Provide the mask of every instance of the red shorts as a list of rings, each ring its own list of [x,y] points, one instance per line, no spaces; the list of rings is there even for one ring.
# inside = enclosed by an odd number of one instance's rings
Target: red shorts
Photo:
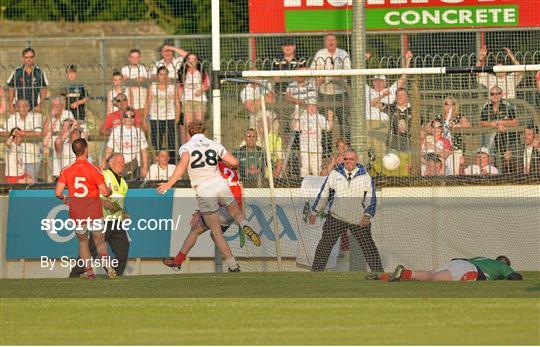
[[[103,218],[103,213],[101,201],[100,197],[92,197],[78,198],[70,197],[69,204],[69,215],[71,219],[78,220],[85,220],[88,218],[91,220]]]

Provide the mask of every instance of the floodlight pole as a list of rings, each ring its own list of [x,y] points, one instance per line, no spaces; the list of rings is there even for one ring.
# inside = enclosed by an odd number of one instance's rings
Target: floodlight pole
[[[356,149],[361,159],[362,164],[366,166],[369,164],[368,146],[366,123],[366,112],[365,81],[366,77],[362,76],[352,76],[351,82],[352,90],[351,104],[352,108],[350,113],[351,119],[351,142],[352,148]],[[362,69],[366,67],[365,54],[366,39],[365,24],[365,0],[353,0],[352,41],[352,69]],[[349,263],[349,269],[352,271],[364,270],[367,266],[359,245],[353,237],[351,240],[351,249]]]
[[[221,105],[220,82],[220,75],[219,77],[221,56],[220,51],[220,21],[219,0],[211,0],[211,20],[212,42],[212,109],[213,131],[213,140],[221,144]],[[216,246],[215,248],[215,264],[216,272],[222,272],[222,255]]]
[[[352,108],[350,113],[351,119],[351,143],[352,147],[361,152],[367,152],[366,146],[368,142],[366,138],[367,133],[365,112],[366,112],[365,86],[364,77],[360,76],[352,76],[352,93],[351,102]],[[352,41],[352,65],[353,69],[362,69],[366,67],[365,56],[365,41],[366,37],[365,24],[365,0],[353,0]],[[367,156],[365,156],[363,165],[366,165]]]

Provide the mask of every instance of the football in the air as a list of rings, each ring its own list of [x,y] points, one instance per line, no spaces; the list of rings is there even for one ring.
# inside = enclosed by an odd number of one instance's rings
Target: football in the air
[[[398,155],[394,153],[387,153],[383,158],[383,165],[386,170],[392,171],[398,169],[400,165],[400,159]]]

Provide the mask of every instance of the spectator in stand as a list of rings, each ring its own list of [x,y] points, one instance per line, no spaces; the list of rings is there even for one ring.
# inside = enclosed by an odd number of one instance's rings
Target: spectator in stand
[[[117,106],[114,102],[115,98],[120,94],[127,95],[128,105],[132,108],[133,98],[130,90],[129,90],[123,86],[123,77],[121,71],[114,71],[112,81],[113,85],[113,89],[109,90],[107,94],[107,114],[110,114],[118,110]]]
[[[345,106],[346,98],[347,78],[343,77],[321,77],[316,80],[319,86],[319,100],[325,107],[321,110],[324,114],[329,108],[334,111],[340,124],[340,135],[349,141],[351,140],[350,125],[350,117]],[[338,43],[337,38],[334,34],[327,34],[324,38],[324,48],[318,51],[315,55],[311,68],[320,70],[347,69],[351,69],[351,60],[348,53],[344,50],[336,47]],[[324,156],[328,157],[332,151],[332,133],[323,133],[322,146],[324,151]],[[329,104],[334,105],[331,107],[326,107]]]
[[[297,60],[296,55],[296,43],[293,37],[285,37],[281,43],[281,49],[283,54],[281,57],[273,59],[271,69],[274,70],[295,70],[305,65],[305,60]],[[275,78],[275,82],[274,89],[277,97],[281,99],[286,92],[287,82],[283,81],[279,78]]]
[[[288,84],[285,96],[286,100],[294,105],[294,110],[291,115],[292,120],[298,120],[299,116],[305,109],[307,102],[316,103],[318,99],[318,94],[316,80],[312,78],[299,77],[295,77],[293,81]],[[299,150],[299,132],[295,131],[292,131],[292,142],[291,150],[295,152]],[[307,70],[308,67],[302,66],[297,69],[300,70]]]
[[[66,97],[66,108],[72,112],[76,120],[78,120],[80,125],[84,125],[86,118],[86,105],[90,100],[87,90],[84,84],[77,81],[77,67],[74,65],[69,65],[66,70],[66,74],[69,81],[65,91]]]
[[[43,123],[43,127],[42,131],[43,137],[43,143],[45,148],[52,147],[55,139],[61,130],[62,122],[68,119],[75,119],[75,118],[70,110],[66,109],[64,98],[59,96],[51,98],[50,103],[50,113]]]
[[[321,172],[323,156],[322,131],[332,131],[334,114],[332,110],[327,110],[327,118],[318,112],[317,106],[314,102],[309,102],[297,121],[293,119],[292,129],[300,132],[300,144],[301,168],[300,173],[301,177],[311,176],[319,176]]]
[[[396,99],[394,104],[384,104],[378,99],[377,103],[373,104],[377,107],[384,113],[388,115],[389,119],[389,136],[386,147],[391,150],[395,150],[399,152],[400,162],[399,174],[405,176],[409,175],[409,168],[411,160],[410,156],[411,146],[411,133],[410,133],[412,118],[412,108],[408,100],[408,95],[406,89],[402,88],[398,88],[396,92]]]
[[[0,86],[0,115],[3,115],[7,110],[7,105],[5,93],[4,89]]]
[[[502,90],[502,99],[512,99],[516,98],[516,88],[522,80],[524,76],[524,72],[514,72],[510,73],[500,72],[493,74],[483,72],[477,74],[477,83],[484,86],[489,90],[496,86]],[[488,50],[486,46],[482,46],[480,50],[477,65],[481,67],[486,66]],[[504,51],[513,64],[520,65],[520,63],[509,48],[503,48]],[[503,66],[505,63],[504,59],[501,57],[497,59],[496,66]]]
[[[395,103],[397,90],[405,87],[407,75],[403,73],[398,80],[393,83],[390,87],[387,87],[387,80],[385,75],[377,75],[372,78],[372,86],[366,84],[366,117],[368,128],[384,135],[388,134],[388,127],[389,115],[382,110],[383,105],[390,105]],[[369,145],[370,150],[376,158],[382,158],[386,150],[386,142],[375,137],[371,137]],[[413,57],[412,51],[407,51],[405,55],[405,68],[409,68]],[[366,57],[367,61],[371,55],[368,53]]]
[[[140,128],[142,125],[141,119],[138,110],[134,110],[129,106],[129,102],[126,94],[118,94],[114,100],[117,110],[107,115],[107,116],[101,126],[99,131],[101,135],[109,136],[111,133],[113,128],[121,126],[124,120],[124,114],[127,112],[132,112],[134,115],[134,122],[135,126]]]
[[[74,162],[76,160],[76,156],[72,149],[72,142],[82,137],[81,136],[80,125],[77,120],[71,119],[65,119],[62,124],[62,129],[60,134],[56,136],[53,145],[53,169],[52,171],[53,181],[56,181],[62,169]]]
[[[280,176],[283,166],[283,144],[282,138],[280,135],[280,125],[276,115],[273,111],[269,110],[267,112],[268,142],[269,140],[270,153],[273,171],[273,177],[276,178]],[[258,122],[257,127],[257,133],[260,134],[257,144],[264,150],[264,129],[263,118],[261,117]],[[265,176],[269,177],[269,171],[268,169]]]
[[[207,106],[207,98],[206,93],[210,86],[210,82],[208,74],[202,69],[202,65],[197,54],[193,53],[189,53],[186,57],[186,60],[179,72],[178,76],[180,99],[183,106],[184,124],[189,124],[193,119],[197,119],[203,122]],[[188,134],[181,131],[182,144],[191,138]]]
[[[468,118],[459,113],[459,105],[453,96],[447,96],[444,101],[441,114],[437,115],[434,119],[442,123],[443,127],[443,136],[449,140],[452,148],[452,152],[445,162],[445,175],[460,175],[460,167],[465,149],[462,134],[453,132],[453,129],[459,129],[470,128],[471,126]]]
[[[485,133],[482,140],[482,146],[488,148],[495,156],[495,166],[499,167],[503,166],[505,152],[511,151],[515,151],[519,140],[519,135],[510,129],[518,126],[519,122],[516,116],[516,111],[514,106],[502,98],[503,91],[499,86],[495,86],[490,89],[490,101],[485,104],[481,112],[481,119],[480,126],[487,128],[492,128],[497,131],[490,134],[488,139]]]
[[[24,131],[20,134],[23,138],[22,146],[23,154],[22,161],[25,166],[25,172],[29,174],[35,181],[38,181],[38,175],[41,165],[41,141],[38,142],[33,139],[29,139],[29,137],[36,136],[42,137],[42,115],[36,111],[30,111],[30,103],[25,99],[18,99],[16,105],[16,113],[11,115],[7,120],[6,130],[9,132],[16,127]]]
[[[437,153],[433,152],[429,152],[423,155],[423,163],[421,168],[421,172],[422,176],[442,176],[443,168],[443,164],[441,159]]]
[[[25,166],[23,162],[24,152],[22,144],[22,140],[25,135],[23,130],[15,126],[10,132],[6,142],[5,167],[5,175],[6,183],[13,184],[29,184],[34,183],[33,177],[25,171]]]
[[[490,164],[489,151],[487,147],[482,147],[477,150],[476,160],[476,164],[470,165],[464,170],[464,175],[494,175],[499,174],[499,170],[495,167]]]
[[[434,152],[435,150],[435,141],[433,125],[434,120],[431,120],[421,127],[420,132],[420,136],[421,148],[422,154],[425,154],[429,152]]]
[[[440,175],[446,175],[448,171],[446,167],[447,165],[448,159],[452,153],[452,149],[450,141],[448,138],[444,136],[444,128],[441,122],[435,119],[432,123],[434,140],[434,148],[435,152],[439,157],[443,163],[443,169]]]
[[[188,52],[180,48],[175,47],[171,45],[163,44],[160,48],[160,52],[162,59],[155,62],[151,70],[151,76],[153,77],[157,76],[159,72],[158,69],[161,67],[165,67],[168,73],[168,78],[174,81],[175,77],[176,79],[183,62],[184,58],[187,56]],[[177,58],[173,56],[175,52],[181,57]]]
[[[73,113],[65,108],[64,98],[59,96],[51,98],[50,102],[50,114],[45,120],[43,124],[42,137],[43,135],[43,163],[49,163],[49,159],[51,159],[53,172],[55,167],[54,154],[54,141],[61,131],[62,123],[68,119],[74,119]],[[50,165],[49,167],[45,168],[45,172],[49,172]]]
[[[148,69],[141,62],[141,54],[140,50],[135,48],[130,50],[128,58],[129,64],[122,67],[121,72],[125,81],[129,82],[128,92],[132,94],[132,106],[136,111],[141,112],[144,108],[147,97],[146,96],[147,89],[145,85],[150,76]]]
[[[107,143],[101,167],[105,167],[107,161],[113,153],[120,153],[124,155],[125,163],[124,172],[122,176],[127,180],[136,180],[147,175],[148,169],[148,155],[147,150],[148,146],[146,138],[143,131],[133,125],[135,116],[133,111],[126,111],[123,116],[124,120],[121,126],[115,127],[112,132]]]
[[[240,97],[241,101],[247,111],[249,118],[249,128],[256,128],[257,120],[261,115],[261,95],[265,95],[265,100],[267,107],[275,102],[275,99],[271,82],[264,80],[260,81],[256,79],[252,79],[253,83],[249,83],[241,90]]]
[[[318,98],[317,88],[316,81],[312,78],[299,77],[295,77],[293,81],[289,83],[286,89],[286,100],[291,103],[295,105],[295,113],[294,117],[298,118],[301,112],[305,110],[305,105],[309,102],[316,103]],[[307,70],[307,67],[301,67],[297,70]]]
[[[245,135],[245,145],[233,150],[233,155],[239,160],[239,174],[244,187],[261,187],[263,182],[264,173],[266,168],[266,157],[263,148],[257,145],[257,131],[253,128],[247,128]]]
[[[327,176],[332,170],[334,170],[337,165],[339,165],[343,164],[343,156],[346,151],[350,149],[350,144],[347,140],[343,138],[339,138],[336,142],[336,149],[337,151],[328,164],[321,172],[322,177],[323,176]]]
[[[366,119],[369,121],[381,122],[379,121],[387,122],[389,118],[388,114],[381,110],[380,104],[387,105],[394,104],[396,99],[396,93],[398,89],[404,88],[407,80],[407,74],[402,74],[398,80],[393,83],[390,87],[387,87],[387,80],[385,75],[375,75],[372,79],[372,86],[366,84]],[[409,68],[414,55],[411,51],[407,51],[405,57],[405,68]],[[373,128],[381,127],[379,123],[371,123],[376,125]]]
[[[168,163],[170,159],[168,151],[161,150],[155,158],[156,162],[149,167],[149,169],[144,181],[151,180],[168,181],[171,177],[174,171],[176,166]]]
[[[15,113],[15,100],[26,100],[29,106],[29,110],[40,113],[44,110],[42,106],[46,96],[47,92],[48,81],[45,74],[40,67],[34,64],[35,52],[32,48],[27,48],[22,51],[23,64],[15,69],[11,74],[7,81],[8,87],[8,101],[9,113]]]
[[[518,148],[516,152],[509,152],[505,157],[505,164],[504,173],[508,173],[527,174],[536,177],[540,177],[540,140],[538,137],[539,130],[537,126],[532,123],[529,123],[524,130],[524,144]]]
[[[152,145],[154,150],[160,150],[165,149],[169,150],[170,162],[171,164],[175,163],[177,143],[177,135],[176,126],[180,119],[181,106],[179,96],[175,88],[175,84],[169,81],[169,74],[166,66],[162,66],[157,69],[157,82],[152,83],[149,87],[147,93],[147,100],[144,113],[144,119],[150,119],[151,139]],[[166,139],[166,146],[164,142]]]

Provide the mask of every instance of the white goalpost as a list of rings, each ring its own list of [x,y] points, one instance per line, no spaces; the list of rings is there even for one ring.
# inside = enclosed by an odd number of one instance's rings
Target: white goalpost
[[[378,210],[373,220],[372,231],[384,268],[388,270],[401,263],[422,268],[430,268],[452,257],[510,254],[522,268],[532,269],[540,267],[535,255],[540,249],[534,245],[534,226],[540,223],[539,217],[533,211],[540,192],[540,177],[536,175],[501,174],[489,176],[476,175],[468,176],[461,172],[432,176],[424,173],[433,152],[445,163],[435,144],[429,142],[428,126],[440,115],[444,103],[451,96],[460,107],[460,117],[468,118],[471,125],[466,128],[451,128],[450,140],[460,135],[465,146],[459,149],[450,141],[451,148],[444,155],[451,156],[458,152],[463,156],[461,166],[474,166],[484,144],[484,134],[494,132],[482,125],[482,111],[490,101],[489,89],[479,85],[478,74],[522,72],[529,81],[540,68],[540,64],[478,67],[265,71],[260,70],[220,72],[223,104],[242,106],[239,97],[248,84],[259,89],[257,97],[260,107],[256,117],[260,117],[261,150],[265,155],[267,176],[262,178],[267,184],[245,188],[246,214],[263,232],[263,247],[257,249],[251,245],[241,249],[232,242],[233,251],[243,260],[242,268],[246,271],[296,271],[309,269],[317,246],[320,241],[325,217],[332,212],[330,203],[313,226],[306,222],[306,207],[312,208],[331,163],[338,155],[336,145],[343,136],[343,118],[352,112],[351,89],[346,86],[343,100],[317,98],[315,107],[324,121],[316,124],[307,137],[306,128],[292,129],[291,124],[305,121],[308,102],[302,103],[299,112],[285,95],[276,95],[273,90],[264,91],[268,82],[290,83],[325,77],[332,82],[331,77],[343,77],[364,76],[366,86],[372,88],[371,81],[374,76],[387,75],[387,89],[403,75],[409,76],[403,87],[413,112],[405,122],[408,135],[399,134],[401,124],[393,123],[393,115],[373,123],[368,117],[365,142],[357,149],[361,163],[374,179],[378,196]],[[343,232],[332,250],[326,268],[368,271],[361,248],[351,232]],[[520,123],[512,132],[523,133],[529,124],[540,124],[539,113],[532,111],[527,100],[504,100],[515,107],[515,116]],[[401,166],[396,171],[386,170],[381,158],[389,152],[398,154]],[[235,118],[227,122],[228,132],[242,131],[248,128],[248,118]],[[310,156],[295,142],[314,140],[320,150]],[[515,229],[512,237],[492,233],[493,221],[503,230]],[[280,174],[275,177],[272,169],[282,158],[288,158]],[[302,165],[311,164],[318,172],[309,172],[309,176],[300,176]],[[273,92],[275,100],[269,104],[264,97]],[[280,149],[269,140],[280,137]],[[323,130],[330,122],[330,114],[334,114],[333,126]],[[523,136],[519,136],[515,146],[523,146]],[[360,114],[367,114],[373,105],[368,105]],[[351,204],[350,208],[361,211],[364,207]],[[322,145],[321,132],[330,142]],[[383,107],[379,112],[391,112]],[[350,124],[351,129],[361,125]]]

